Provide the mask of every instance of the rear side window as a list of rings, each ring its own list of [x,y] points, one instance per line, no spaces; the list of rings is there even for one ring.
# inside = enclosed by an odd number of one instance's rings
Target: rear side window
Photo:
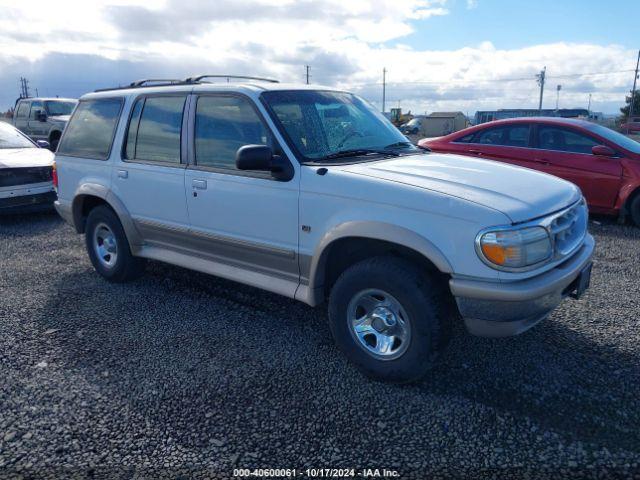
[[[28,114],[30,106],[30,102],[21,102],[18,107],[18,109],[16,113],[16,117],[19,118],[26,118]]]
[[[125,149],[125,157],[129,160],[160,162],[175,164],[180,164],[180,144],[183,113],[186,98],[185,94],[177,96],[164,96],[141,98],[134,105],[127,133],[127,139]]]
[[[454,143],[471,143],[475,135],[475,133],[473,133],[464,136],[458,139],[454,140]]]
[[[66,128],[58,149],[58,154],[106,160],[109,156],[123,101],[120,97],[81,101]]]
[[[495,128],[491,128],[478,133],[475,142],[479,144],[503,146],[523,147],[527,147],[529,143],[529,133],[530,129],[529,125],[517,125],[513,126],[507,126]]]

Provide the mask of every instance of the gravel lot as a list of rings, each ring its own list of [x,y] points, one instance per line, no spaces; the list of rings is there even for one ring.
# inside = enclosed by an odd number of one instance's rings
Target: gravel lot
[[[591,291],[579,302],[567,301],[544,323],[517,338],[491,340],[472,338],[459,325],[439,365],[419,384],[402,387],[377,383],[361,376],[332,345],[323,308],[318,310],[262,291],[163,264],[151,263],[144,278],[128,285],[111,285],[95,274],[84,251],[83,240],[53,214],[0,220],[0,476],[15,478],[231,478],[234,467],[268,467],[291,468],[360,467],[397,469],[404,478],[640,478],[640,230],[602,218],[590,226],[599,241]]]

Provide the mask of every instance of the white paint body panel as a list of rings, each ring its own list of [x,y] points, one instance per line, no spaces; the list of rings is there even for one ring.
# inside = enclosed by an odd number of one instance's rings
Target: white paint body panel
[[[301,165],[268,118],[258,97],[266,89],[313,89],[318,87],[276,84],[244,85],[222,83],[123,90],[89,94],[83,99],[120,96],[126,99],[110,159],[103,161],[57,156],[60,183],[59,196],[68,205],[84,183],[102,184],[123,203],[132,216],[148,217],[166,223],[242,241],[293,251],[300,256],[317,258],[327,235],[353,222],[370,222],[378,226],[391,225],[413,232],[433,245],[451,267],[452,276],[498,282],[534,277],[554,265],[523,273],[499,272],[487,266],[477,256],[474,242],[478,233],[485,228],[527,221],[566,207],[580,198],[580,191],[572,184],[548,175],[500,163],[459,156],[432,154],[411,155],[388,160],[329,166],[326,175],[317,174],[318,166]],[[162,172],[163,166],[123,163],[120,156],[128,113],[137,95],[172,91],[191,93],[237,92],[246,95],[255,102],[295,169],[294,179],[286,183],[189,169],[171,168],[171,172]],[[225,276],[254,284],[257,280],[234,269],[210,265],[202,271],[223,272]],[[198,197],[193,197],[193,179],[207,180],[207,190],[198,190]],[[287,286],[261,286],[293,297],[294,291]],[[120,169],[128,170],[128,179],[121,179],[116,175]],[[165,259],[164,253],[156,251],[152,257]],[[308,302],[308,297],[298,294],[297,298]],[[188,266],[184,258],[175,262]],[[310,231],[302,231],[302,225],[310,227]]]

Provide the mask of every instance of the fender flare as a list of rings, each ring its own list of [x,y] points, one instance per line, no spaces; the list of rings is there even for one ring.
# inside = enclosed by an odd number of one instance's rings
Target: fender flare
[[[78,233],[83,233],[84,229],[83,225],[82,208],[84,198],[89,196],[100,198],[114,210],[118,217],[124,229],[131,248],[134,250],[143,243],[140,235],[136,227],[128,210],[120,199],[106,186],[98,183],[83,183],[76,190],[72,204],[72,211],[74,226]]]
[[[375,240],[381,240],[400,245],[415,251],[422,255],[437,267],[441,273],[452,273],[453,269],[446,257],[438,247],[425,237],[409,229],[396,225],[383,222],[369,221],[349,221],[338,225],[326,233],[318,244],[309,265],[308,274],[309,283],[308,292],[310,304],[317,304],[321,302],[325,266],[330,246],[336,241],[345,238],[354,237],[367,238]]]

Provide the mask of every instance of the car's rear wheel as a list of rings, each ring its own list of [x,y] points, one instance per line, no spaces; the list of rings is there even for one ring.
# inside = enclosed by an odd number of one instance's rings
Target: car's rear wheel
[[[55,132],[51,134],[49,143],[49,147],[51,151],[55,153],[57,150],[61,136],[61,132]]]
[[[138,277],[144,272],[145,260],[132,255],[129,246],[124,230],[115,212],[106,206],[100,205],[91,210],[87,218],[85,233],[86,248],[91,261],[97,272],[109,281],[116,282],[124,282]]]
[[[634,223],[638,227],[640,227],[640,193],[637,193],[630,204],[629,212]]]
[[[332,289],[329,302],[330,329],[336,343],[349,359],[366,374],[377,379],[402,383],[419,379],[431,368],[442,342],[443,328],[447,320],[448,305],[442,287],[435,277],[417,268],[406,260],[385,256],[367,259],[348,268],[339,278]]]

